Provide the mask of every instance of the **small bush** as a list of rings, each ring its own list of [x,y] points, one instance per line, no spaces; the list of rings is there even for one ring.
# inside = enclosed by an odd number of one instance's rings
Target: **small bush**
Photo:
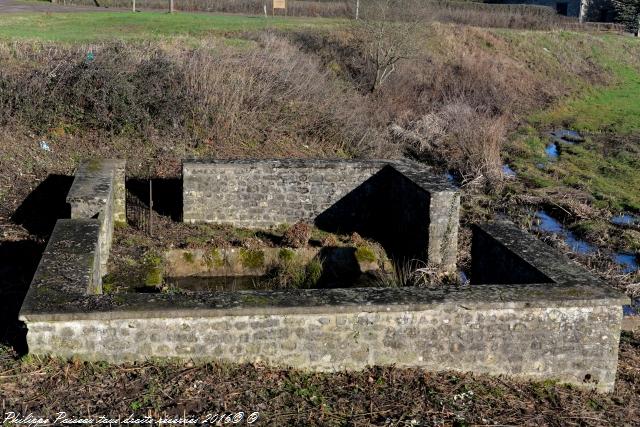
[[[287,229],[283,236],[283,245],[294,248],[301,248],[307,246],[308,243],[311,236],[312,228],[308,223],[302,222],[298,222]]]

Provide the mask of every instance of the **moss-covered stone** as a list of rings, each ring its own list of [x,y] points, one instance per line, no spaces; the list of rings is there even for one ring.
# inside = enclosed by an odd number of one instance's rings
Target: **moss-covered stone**
[[[195,257],[193,253],[188,251],[185,251],[183,254],[183,258],[186,262],[190,263],[194,263],[195,261]]]
[[[225,261],[224,257],[218,248],[213,248],[205,254],[203,258],[205,263],[209,269],[217,268],[221,268],[225,265]]]
[[[242,248],[239,253],[242,266],[249,269],[258,269],[263,267],[265,259],[263,251],[258,249],[248,249]]]

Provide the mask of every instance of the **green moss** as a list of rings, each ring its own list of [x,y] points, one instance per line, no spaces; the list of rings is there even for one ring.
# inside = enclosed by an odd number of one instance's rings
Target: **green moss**
[[[241,248],[240,251],[240,260],[243,267],[250,269],[258,269],[264,266],[264,251],[257,249],[249,249]]]
[[[225,263],[224,257],[223,256],[218,248],[213,248],[204,255],[204,260],[208,268],[210,269],[223,267]]]
[[[163,261],[162,257],[158,254],[154,252],[148,252],[144,257],[143,263],[144,265],[144,284],[147,286],[161,286],[163,279],[163,269],[162,265]]]
[[[146,273],[144,280],[144,284],[147,286],[161,286],[163,279],[163,274],[162,269],[158,267],[150,268]]]
[[[103,278],[102,287],[102,293],[105,294],[111,294],[115,292],[116,288],[112,275],[108,275]]]
[[[365,263],[363,262],[371,263],[376,262],[377,258],[375,253],[373,249],[367,246],[359,246],[355,252],[355,256],[358,262]]]
[[[296,253],[291,249],[287,248],[283,248],[279,250],[278,255],[278,259],[283,262],[285,263],[289,263],[293,261],[295,257]]]
[[[183,253],[183,260],[189,263],[194,263],[195,261],[195,257],[193,253],[191,252],[186,251],[184,252]]]
[[[147,252],[144,257],[143,260],[144,264],[150,266],[158,266],[162,265],[163,261],[163,260],[162,256],[154,252]]]

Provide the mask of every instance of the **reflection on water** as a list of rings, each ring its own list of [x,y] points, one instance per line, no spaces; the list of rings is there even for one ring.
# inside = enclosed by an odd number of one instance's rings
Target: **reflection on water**
[[[545,148],[545,152],[550,159],[557,159],[559,155],[558,151],[558,147],[556,143],[551,143]]]
[[[586,255],[591,254],[596,252],[596,248],[587,242],[576,237],[572,232],[568,230],[557,220],[549,215],[545,212],[540,210],[535,213],[536,217],[539,221],[537,229],[544,232],[556,234],[562,236],[567,244],[573,252]]]
[[[640,217],[629,213],[622,213],[611,218],[610,222],[617,225],[625,225],[627,226],[640,225]]]
[[[510,177],[515,177],[516,175],[516,173],[509,165],[505,164],[502,167],[502,171],[505,176]]]
[[[614,255],[614,259],[617,263],[623,267],[623,271],[625,274],[630,273],[637,271],[639,267],[637,258],[635,254],[629,253],[619,252]]]
[[[541,231],[555,234],[561,236],[573,252],[585,255],[593,254],[597,252],[598,248],[575,236],[575,234],[568,230],[557,220],[540,209],[535,215],[539,222],[536,228]],[[620,266],[625,274],[632,273],[640,269],[637,258],[635,254],[619,252],[612,255],[613,261]]]
[[[632,300],[631,305],[627,305],[623,306],[623,312],[624,316],[640,316],[640,298],[639,298]]]
[[[167,284],[187,291],[234,291],[245,290],[264,289],[267,279],[263,276],[218,276],[212,277],[190,276],[184,277],[173,277],[165,279]]]

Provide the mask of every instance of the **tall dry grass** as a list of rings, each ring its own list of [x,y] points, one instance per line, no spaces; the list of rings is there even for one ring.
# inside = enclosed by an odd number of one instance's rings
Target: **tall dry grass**
[[[226,47],[220,42],[186,50],[178,45],[144,44],[113,42],[89,46],[29,45],[0,49],[0,61],[11,65],[0,68],[0,127],[22,126],[44,136],[68,133],[82,135],[86,133],[151,141],[161,140],[160,145],[169,147],[171,139],[178,142],[171,148],[179,157],[191,154],[224,156],[239,154],[244,146],[256,152],[274,153],[273,147],[284,147],[287,155],[298,156],[322,152],[361,155],[380,145],[381,137],[368,118],[368,101],[356,91],[342,85],[311,55],[302,52],[284,38],[270,34],[261,34],[249,47],[240,49]]]

